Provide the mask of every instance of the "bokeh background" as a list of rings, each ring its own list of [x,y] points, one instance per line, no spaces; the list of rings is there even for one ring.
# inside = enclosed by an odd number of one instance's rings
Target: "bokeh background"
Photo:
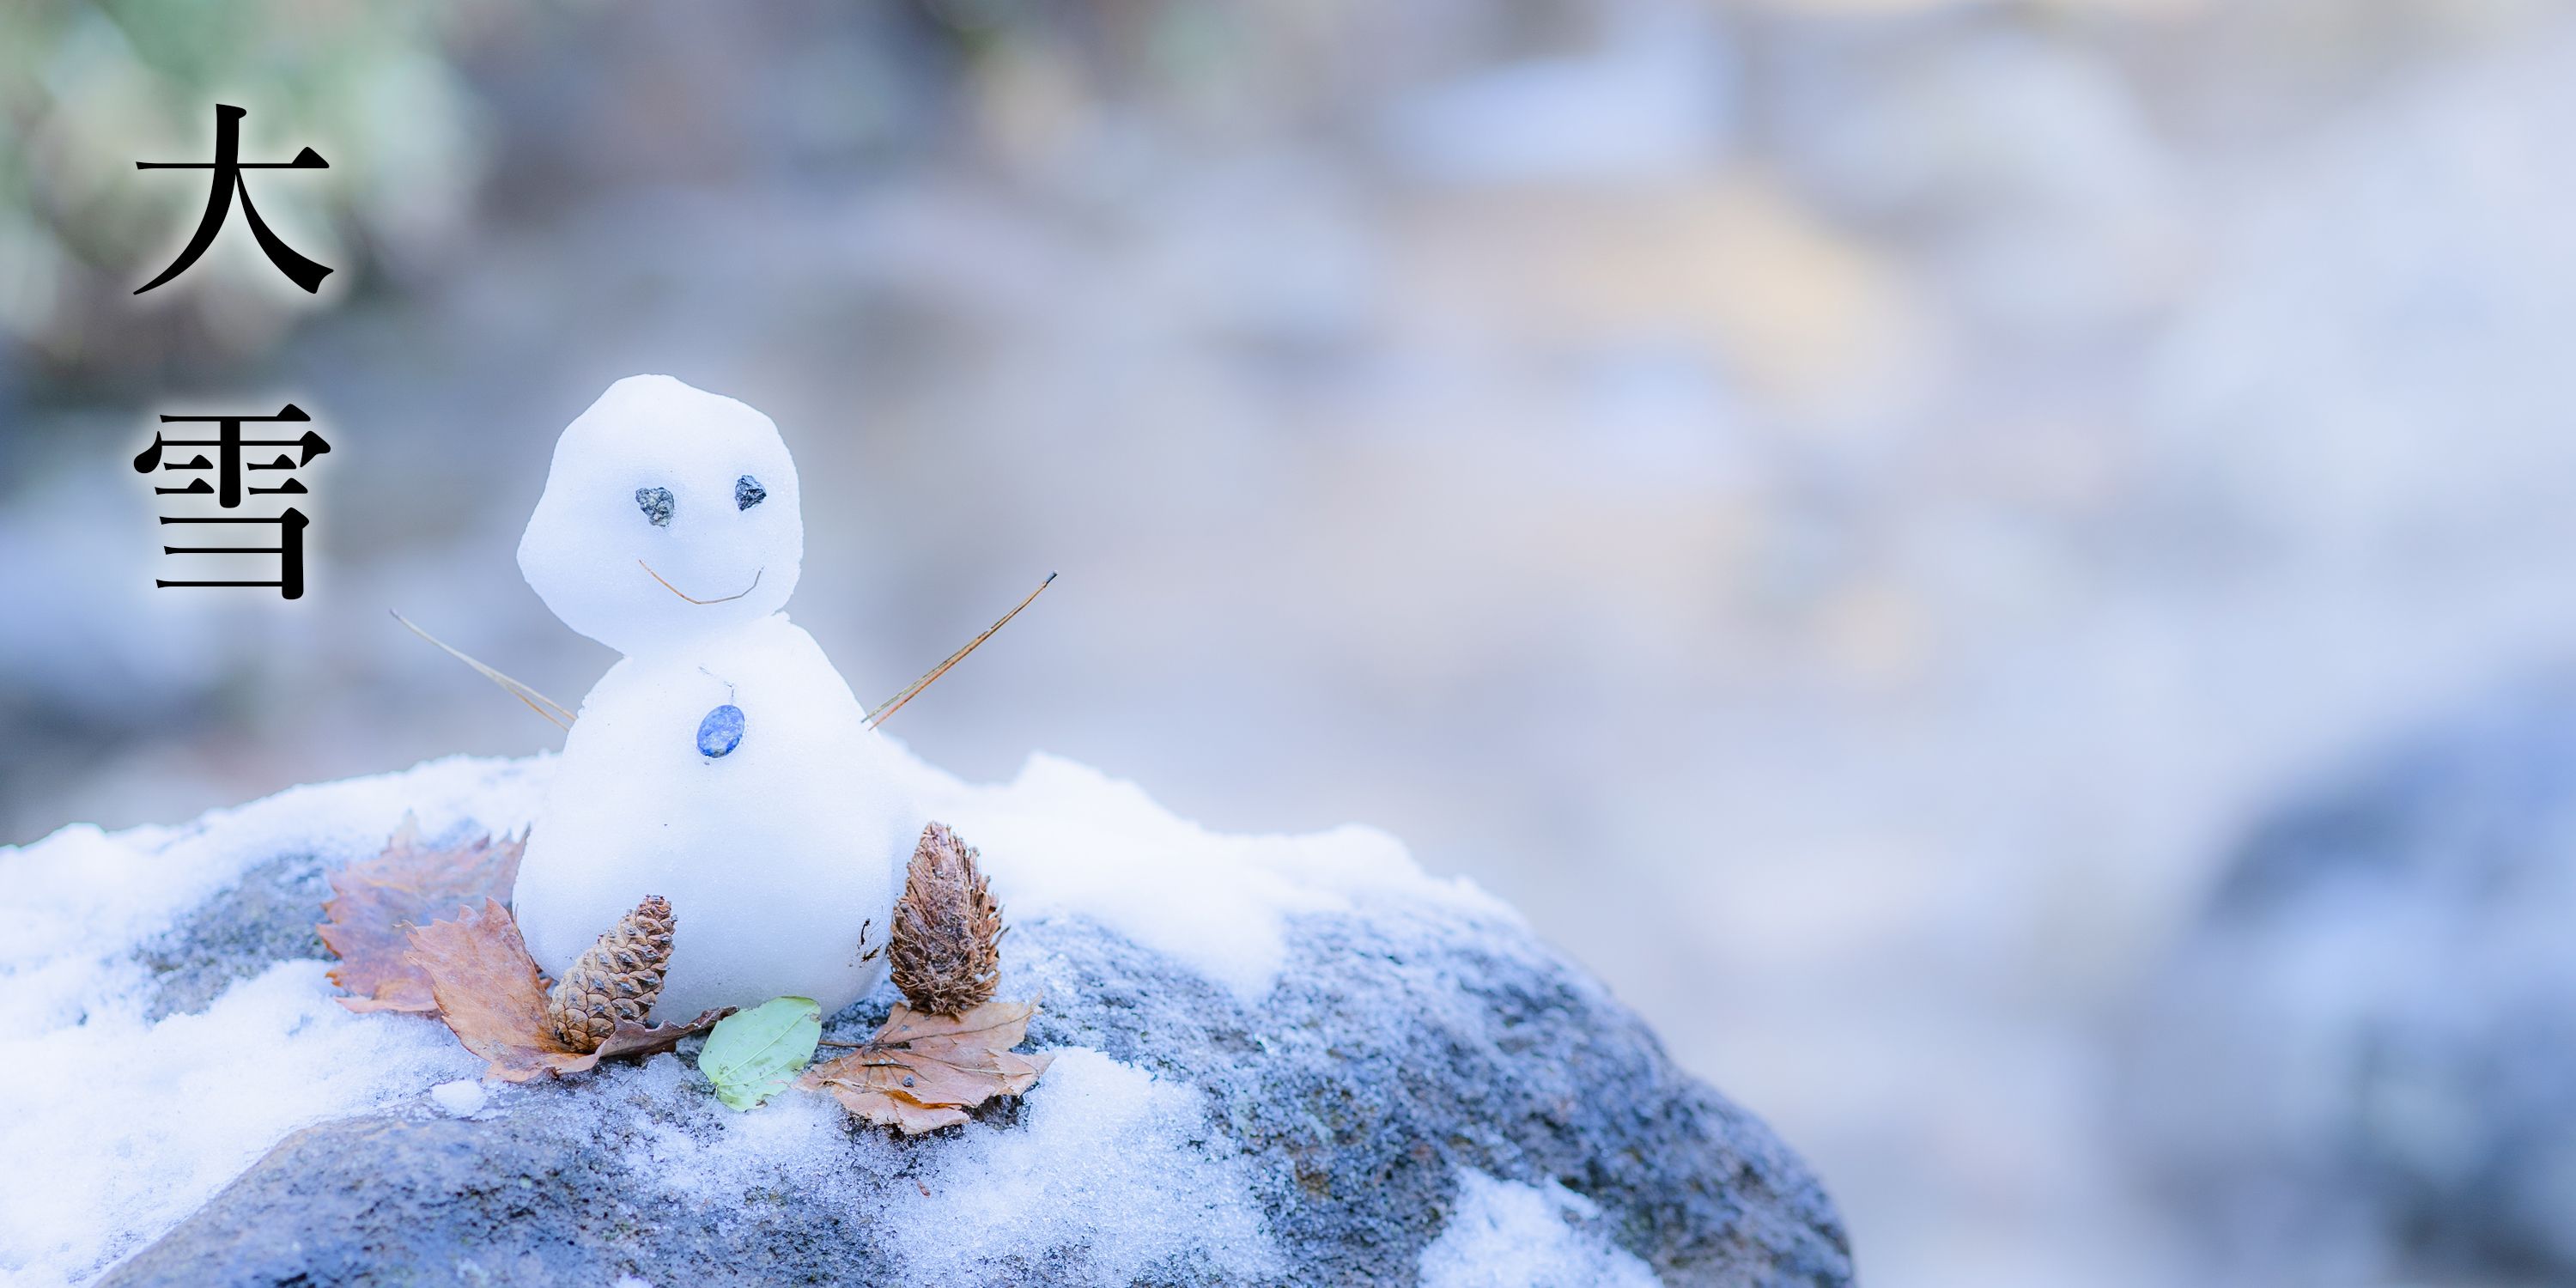
[[[1954,1285],[2569,1282],[2576,1250],[2490,1249],[2434,1209],[2347,1204],[2326,1225],[2210,1202],[2139,1138],[2134,1103],[2158,1099],[2157,1138],[2252,1109],[2172,1048],[2142,1089],[2151,1005],[2256,823],[2418,725],[2546,674],[2575,651],[2576,12],[2536,0],[933,0],[778,4],[27,0],[0,10],[0,840],[185,817],[295,783],[555,745],[554,730],[390,622],[389,607],[568,703],[613,659],[545,614],[511,557],[558,431],[615,377],[655,370],[749,401],[780,421],[806,480],[808,563],[793,609],[868,701],[908,681],[1054,570],[1056,588],[888,727],[937,764],[994,779],[1040,748],[1096,764],[1221,830],[1305,829],[1364,819],[1504,895],[1657,1025],[1680,1060],[1770,1120],[1825,1176],[1872,1283]],[[149,483],[127,465],[160,411],[268,411],[290,397],[318,417],[311,595],[167,590]],[[248,107],[247,156],[322,152],[328,172],[254,175],[262,215],[337,275],[308,300],[233,228],[189,277],[137,300],[196,219],[203,179],[131,162],[205,159],[217,100]],[[2457,1174],[2546,1123],[2454,1130],[2418,1113]]]

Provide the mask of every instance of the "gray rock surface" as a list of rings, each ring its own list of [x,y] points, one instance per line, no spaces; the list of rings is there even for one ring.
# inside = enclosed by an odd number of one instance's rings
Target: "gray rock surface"
[[[2576,694],[2556,688],[2521,691],[2392,751],[2257,827],[2136,1016],[2124,1134],[2151,1179],[2167,1191],[2227,1279],[2261,1283],[2360,1282],[2424,1275],[2507,1282],[2576,1281],[2576,1023]]]
[[[1218,1244],[1173,1253],[1122,1277],[1149,1283],[1408,1283],[1457,1201],[1462,1167],[1533,1185],[1553,1180],[1598,1207],[1586,1226],[1649,1264],[1670,1285],[1840,1285],[1852,1280],[1848,1243],[1832,1204],[1805,1166],[1755,1118],[1672,1066],[1651,1032],[1598,985],[1506,920],[1399,903],[1293,919],[1289,967],[1257,1006],[1081,918],[1039,918],[1012,928],[1004,995],[1044,995],[1034,1047],[1086,1046],[1184,1089],[1204,1108],[1206,1131],[1188,1147],[1231,1168],[1257,1208],[1275,1270],[1245,1271],[1255,1258]],[[114,1269],[105,1284],[212,1286],[345,1283],[606,1284],[628,1273],[655,1285],[891,1282],[903,1269],[885,1215],[965,1133],[1012,1133],[1039,1100],[987,1107],[979,1123],[906,1142],[830,1120],[821,1155],[751,1181],[652,1163],[654,1140],[715,1140],[742,1127],[681,1064],[642,1069],[502,1091],[473,1119],[444,1118],[428,1107],[312,1126],[287,1139],[191,1218]],[[264,955],[300,955],[313,910],[294,899],[217,897],[153,948],[183,980],[247,975]],[[1066,1283],[1100,1278],[1099,1249],[1042,1240],[1021,1254],[985,1261],[960,1282]],[[833,1037],[860,1037],[884,1013],[885,995],[834,1017]],[[304,885],[292,863],[250,883]]]
[[[152,1021],[204,1010],[223,990],[274,963],[299,958],[328,958],[316,929],[322,904],[330,898],[329,864],[318,854],[284,854],[257,865],[227,890],[194,911],[177,926],[145,943],[136,958],[150,973],[152,987],[145,1014]]]

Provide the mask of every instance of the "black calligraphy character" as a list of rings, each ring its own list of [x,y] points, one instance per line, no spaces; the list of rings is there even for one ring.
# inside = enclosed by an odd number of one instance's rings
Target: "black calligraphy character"
[[[278,581],[220,580],[156,580],[155,587],[277,587],[284,600],[300,599],[305,589],[302,535],[308,525],[307,517],[291,506],[276,518],[228,517],[184,518],[160,517],[160,524],[244,524],[273,523],[280,526],[278,547],[163,547],[165,554],[277,554],[282,562]]]
[[[182,487],[155,487],[155,495],[216,495],[220,508],[237,508],[244,493],[243,472],[293,470],[309,464],[313,458],[330,450],[328,443],[311,430],[298,439],[252,440],[241,437],[242,423],[310,422],[309,415],[290,402],[275,416],[209,416],[161,415],[161,423],[217,423],[217,438],[208,440],[171,440],[156,434],[152,443],[132,460],[136,472],[150,474],[156,467],[164,471],[213,470],[218,482],[212,486],[201,477]],[[300,459],[281,452],[270,462],[243,464],[243,447],[298,448]],[[201,452],[188,461],[163,462],[164,447],[214,447],[218,453],[212,462]],[[307,489],[297,480],[289,477],[278,487],[247,487],[248,494],[306,495]]]
[[[135,162],[138,169],[208,169],[215,172],[207,204],[200,222],[179,258],[152,281],[133,292],[138,295],[165,284],[195,263],[211,244],[225,222],[236,192],[255,239],[269,261],[310,295],[333,270],[297,253],[270,230],[254,208],[243,171],[250,169],[327,169],[329,163],[307,146],[290,163],[243,162],[238,157],[239,122],[247,112],[241,107],[217,104],[216,158],[208,163],[171,163]]]

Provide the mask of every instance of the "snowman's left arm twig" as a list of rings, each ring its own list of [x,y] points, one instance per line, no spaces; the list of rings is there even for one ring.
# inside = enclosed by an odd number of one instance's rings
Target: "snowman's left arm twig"
[[[873,728],[881,724],[921,691],[997,632],[1048,587],[1057,576],[1052,571],[1045,580],[1016,606],[932,670],[868,714],[867,727]]]

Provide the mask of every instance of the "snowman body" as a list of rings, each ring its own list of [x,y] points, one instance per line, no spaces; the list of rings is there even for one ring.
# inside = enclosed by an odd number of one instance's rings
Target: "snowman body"
[[[671,901],[678,925],[656,1015],[669,1018],[786,995],[810,996],[835,1009],[871,990],[883,973],[882,946],[897,880],[896,857],[920,824],[867,782],[890,783],[902,774],[901,758],[871,729],[852,693],[808,634],[777,613],[675,656],[628,657],[609,671],[586,698],[560,758],[543,814],[529,839],[514,900],[532,955],[557,974],[647,894]],[[710,712],[730,704],[742,713],[741,741],[723,756],[704,755],[698,735]]]
[[[910,761],[867,725],[864,710],[813,640],[778,611],[797,578],[803,549],[794,466],[766,416],[662,376],[621,380],[565,432],[519,556],[530,583],[567,624],[626,653],[584,699],[522,859],[512,907],[537,964],[557,976],[644,896],[667,897],[675,915],[675,938],[655,1016],[666,1019],[788,995],[814,997],[828,1013],[864,995],[884,977],[882,946],[905,857],[924,822],[907,789]]]

